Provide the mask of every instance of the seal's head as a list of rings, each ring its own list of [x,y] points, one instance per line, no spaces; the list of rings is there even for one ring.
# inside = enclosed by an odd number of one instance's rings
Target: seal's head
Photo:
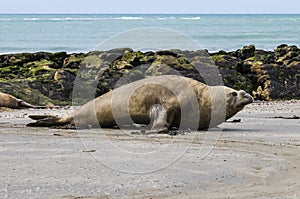
[[[226,88],[226,119],[230,118],[231,117],[243,109],[245,105],[255,102],[252,96],[244,91],[244,90],[237,91],[235,90],[230,88]]]

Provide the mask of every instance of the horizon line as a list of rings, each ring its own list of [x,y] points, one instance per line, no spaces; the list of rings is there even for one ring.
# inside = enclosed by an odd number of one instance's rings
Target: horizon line
[[[287,12],[283,13],[270,12],[266,13],[184,13],[186,12],[180,13],[130,13],[106,12],[99,13],[93,12],[49,12],[9,12],[5,13],[0,13],[0,15],[6,15],[4,14],[12,15],[16,15],[21,14],[19,15],[33,14],[37,14],[41,15],[45,14],[69,14],[74,15],[78,14],[85,15],[99,15],[103,14],[120,15],[268,15],[266,14],[273,15],[300,15],[300,13],[296,13],[292,12],[291,13]]]

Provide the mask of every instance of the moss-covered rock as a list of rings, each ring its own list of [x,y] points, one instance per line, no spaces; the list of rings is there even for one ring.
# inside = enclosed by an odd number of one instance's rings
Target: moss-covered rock
[[[222,55],[217,54],[213,56],[212,55],[212,59],[215,63],[215,64],[221,68],[225,68],[234,69],[236,70],[242,62],[242,60],[236,57],[235,57],[228,55],[220,54]]]
[[[244,60],[248,58],[253,57],[255,53],[255,49],[256,50],[254,45],[250,45],[248,46],[244,46],[243,48],[236,51],[230,54],[233,56],[241,59]]]
[[[221,68],[220,71],[220,73],[224,82],[224,85],[233,88],[237,90],[244,90],[249,93],[252,93],[253,89],[253,85],[251,81],[240,73],[238,71],[226,68]]]
[[[87,53],[76,53],[68,54],[64,52],[53,53],[45,52],[12,54],[0,55],[0,90],[26,100],[32,104],[43,105],[55,104],[56,105],[64,105],[72,103],[72,92],[75,84],[83,90],[92,89],[92,91],[87,91],[97,96],[101,95],[118,86],[150,76],[172,74],[184,76],[206,83],[205,80],[209,80],[212,84],[220,84],[217,80],[213,83],[212,81],[217,74],[209,74],[215,73],[218,69],[225,85],[232,87],[238,90],[242,89],[253,94],[256,99],[266,100],[300,98],[300,51],[296,46],[280,45],[273,52],[256,49],[254,45],[250,45],[238,50],[231,52],[221,51],[209,54],[207,50],[187,51],[176,49],[153,52],[146,52],[134,51],[128,48],[113,49],[108,51],[94,51]]]

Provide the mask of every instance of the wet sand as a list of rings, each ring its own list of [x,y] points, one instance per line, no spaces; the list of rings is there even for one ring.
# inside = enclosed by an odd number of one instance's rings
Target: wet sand
[[[73,110],[69,108],[38,110],[1,110],[0,115],[0,180],[0,198],[152,198],[300,198],[300,119],[300,100],[279,102],[257,102],[248,106],[241,112],[231,119],[241,122],[227,122],[209,131],[189,132],[175,136],[163,135],[131,135],[130,130],[108,129],[89,129],[81,130],[46,128],[30,128],[25,126],[30,120],[27,115],[45,113],[59,115],[63,115]]]

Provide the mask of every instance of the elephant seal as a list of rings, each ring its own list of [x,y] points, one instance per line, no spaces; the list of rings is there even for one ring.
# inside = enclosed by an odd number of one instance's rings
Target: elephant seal
[[[5,107],[15,109],[30,108],[34,108],[36,107],[20,99],[18,99],[14,97],[11,95],[4,93],[0,92],[0,107]]]
[[[90,101],[83,105],[76,111],[71,114],[61,118],[56,116],[42,115],[29,115],[36,122],[28,124],[28,126],[58,126],[69,125],[79,127],[99,127],[106,128],[133,123],[151,125],[151,131],[161,133],[165,133],[172,127],[179,127],[184,124],[184,128],[188,128],[196,130],[201,129],[206,129],[218,125],[242,110],[244,106],[253,102],[251,95],[242,90],[238,91],[228,87],[222,86],[208,86],[195,80],[189,78],[173,75],[165,75],[163,76],[149,77],[120,87]]]

